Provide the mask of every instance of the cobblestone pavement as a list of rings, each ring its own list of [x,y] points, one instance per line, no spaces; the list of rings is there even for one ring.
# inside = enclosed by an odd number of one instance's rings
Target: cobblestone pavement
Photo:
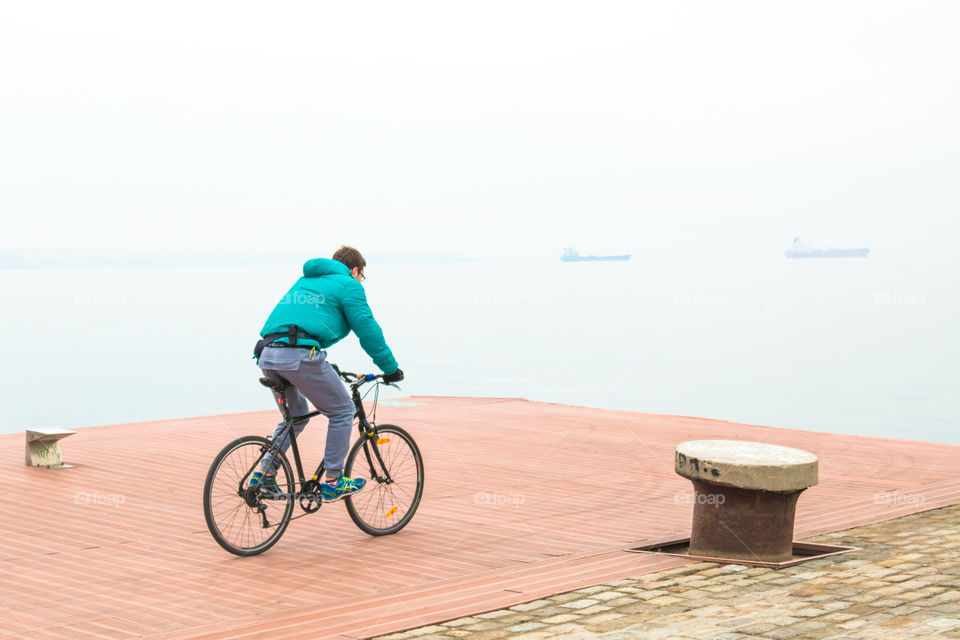
[[[809,541],[860,547],[864,550],[811,561],[780,570],[704,562],[566,593],[500,610],[480,614],[408,631],[382,636],[377,640],[448,640],[452,638],[538,640],[547,638],[570,640],[682,639],[705,638],[720,640],[847,639],[960,638],[960,504],[896,519],[819,536]]]

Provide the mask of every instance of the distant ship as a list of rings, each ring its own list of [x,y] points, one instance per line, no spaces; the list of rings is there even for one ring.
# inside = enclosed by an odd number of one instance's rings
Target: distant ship
[[[849,248],[845,249],[825,248],[815,248],[808,244],[800,241],[799,238],[795,238],[790,248],[786,250],[785,254],[787,258],[831,258],[854,257],[866,257],[870,250],[869,248]]]
[[[601,256],[595,256],[591,255],[587,256],[581,256],[576,250],[569,246],[564,252],[560,259],[566,262],[597,261],[625,261],[629,260],[632,254]]]

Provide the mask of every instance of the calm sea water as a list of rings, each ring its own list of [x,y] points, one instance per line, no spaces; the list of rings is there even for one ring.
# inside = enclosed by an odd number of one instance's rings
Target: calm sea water
[[[959,443],[960,439],[960,334],[958,327],[957,276],[948,255],[875,250],[866,260],[786,260],[780,252],[707,256],[636,256],[628,263],[495,262],[369,265],[366,286],[371,305],[407,377],[401,395],[513,396],[545,401],[711,418],[820,431]],[[270,393],[259,386],[250,351],[266,315],[299,274],[299,265],[268,267],[0,270],[4,310],[0,322],[9,363],[0,374],[0,432],[15,432],[30,426],[76,427],[272,408]],[[331,360],[356,371],[374,369],[352,336],[330,350]]]

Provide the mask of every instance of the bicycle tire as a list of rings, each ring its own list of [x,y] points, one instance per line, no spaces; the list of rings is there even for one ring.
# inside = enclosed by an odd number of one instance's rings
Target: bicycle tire
[[[262,553],[274,545],[282,535],[291,519],[294,503],[294,484],[291,466],[283,452],[276,452],[275,459],[280,462],[276,474],[278,485],[282,490],[286,486],[286,499],[281,500],[256,498],[258,508],[262,505],[277,521],[269,527],[263,527],[261,515],[248,505],[240,488],[240,481],[251,469],[265,446],[269,447],[272,443],[267,438],[259,436],[245,436],[232,441],[219,452],[209,468],[204,485],[203,498],[204,515],[209,531],[218,544],[229,552],[239,556],[250,556]],[[243,513],[243,530],[235,531],[231,526]],[[267,528],[273,529],[266,537],[261,539],[254,533]],[[271,507],[280,504],[276,510]]]
[[[361,477],[366,479],[367,485],[360,493],[346,497],[344,501],[349,515],[358,528],[373,537],[396,533],[409,523],[418,507],[422,496],[424,483],[424,472],[422,456],[416,442],[405,430],[395,425],[376,426],[377,439],[361,437],[353,446],[346,460],[344,472],[348,477]],[[361,455],[365,445],[379,447],[385,465],[389,467],[392,483],[388,484],[377,479],[378,473],[369,468],[366,455]],[[371,452],[374,466],[378,467],[379,463]],[[359,464],[355,473],[354,464]]]

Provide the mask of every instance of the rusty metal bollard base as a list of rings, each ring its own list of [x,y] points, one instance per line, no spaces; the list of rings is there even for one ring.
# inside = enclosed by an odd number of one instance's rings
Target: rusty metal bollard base
[[[780,562],[792,559],[794,522],[797,501],[803,490],[787,493],[770,492],[717,485],[700,480],[692,480],[695,489],[692,529],[689,550],[690,555],[721,557],[772,562]]]

